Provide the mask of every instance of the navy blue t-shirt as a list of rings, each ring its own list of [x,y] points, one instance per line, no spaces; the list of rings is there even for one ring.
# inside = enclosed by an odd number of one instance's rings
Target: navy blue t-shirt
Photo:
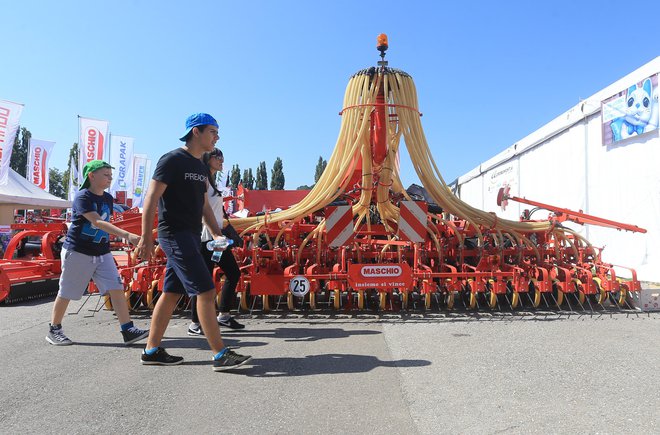
[[[110,253],[109,237],[108,233],[93,226],[91,222],[82,215],[89,212],[97,212],[104,221],[109,221],[112,215],[113,205],[113,198],[109,193],[105,192],[100,196],[93,193],[87,189],[81,189],[73,200],[71,225],[67,233],[63,247],[68,250],[72,250],[86,255],[99,256]]]
[[[197,234],[201,234],[204,197],[207,189],[208,169],[200,159],[195,157],[182,148],[178,148],[162,156],[158,162],[152,178],[157,181],[164,182],[167,186],[158,203],[158,235],[168,236],[181,231],[191,231]]]

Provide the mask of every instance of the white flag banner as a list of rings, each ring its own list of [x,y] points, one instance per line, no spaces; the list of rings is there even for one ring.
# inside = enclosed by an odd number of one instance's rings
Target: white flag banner
[[[78,174],[77,165],[72,155],[70,163],[70,168],[68,188],[68,200],[73,201],[78,190],[76,185],[74,181],[78,179]]]
[[[17,133],[21,114],[24,106],[21,104],[0,100],[0,185],[6,185],[8,182],[8,175],[15,138]]]
[[[110,152],[109,163],[115,168],[113,172],[113,183],[110,189],[110,193],[114,196],[117,191],[126,191],[128,195],[133,192],[129,192],[133,185],[133,158],[134,138],[130,137],[112,135],[110,143]]]
[[[132,207],[142,207],[144,199],[147,166],[147,155],[141,154],[134,154],[134,167],[133,178],[134,182],[132,192]]]
[[[150,181],[153,175],[152,170],[152,161],[151,159],[147,159],[145,167],[145,174],[144,187],[142,197],[143,195],[143,202],[145,197],[149,187]]]
[[[31,138],[29,142],[28,160],[27,167],[27,179],[37,186],[46,191],[49,191],[49,161],[55,142],[36,139]]]
[[[87,162],[94,160],[103,160],[106,152],[109,124],[108,121],[79,117],[79,132],[80,136],[79,141],[78,183],[79,185],[82,183],[83,169]]]

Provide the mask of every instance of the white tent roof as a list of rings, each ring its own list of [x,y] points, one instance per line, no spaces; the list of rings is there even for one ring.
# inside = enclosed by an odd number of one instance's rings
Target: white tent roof
[[[8,181],[7,185],[0,186],[0,224],[10,224],[11,222],[5,222],[8,211],[11,210],[11,219],[13,222],[13,210],[20,209],[71,208],[72,202],[57,197],[45,191],[31,183],[9,167]]]

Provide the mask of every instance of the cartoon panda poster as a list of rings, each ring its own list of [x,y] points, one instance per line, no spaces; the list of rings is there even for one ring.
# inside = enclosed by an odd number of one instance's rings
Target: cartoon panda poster
[[[658,75],[654,75],[634,84],[601,103],[602,129],[603,145],[607,145],[649,132],[657,129],[659,124]]]

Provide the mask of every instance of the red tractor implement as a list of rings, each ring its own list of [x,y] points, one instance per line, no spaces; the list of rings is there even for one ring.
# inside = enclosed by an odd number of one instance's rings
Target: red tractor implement
[[[14,224],[10,227],[18,232],[11,238],[3,257],[0,261],[0,302],[11,303],[57,294],[59,278],[61,272],[60,261],[60,254],[62,239],[66,233],[67,227],[64,223],[50,224],[44,223],[40,224]]]
[[[259,191],[260,200],[253,203],[277,205],[278,210],[253,209],[248,217],[229,219],[244,239],[244,246],[232,249],[243,273],[237,289],[243,311],[280,309],[393,310],[417,309],[422,310],[517,310],[522,309],[589,310],[630,308],[629,293],[641,289],[634,270],[627,269],[630,276],[622,281],[613,266],[602,261],[601,250],[561,223],[570,217],[574,222],[605,225],[636,232],[644,229],[554,207],[556,217],[547,221],[511,221],[468,205],[452,193],[437,169],[422,129],[414,84],[409,74],[389,67],[384,58],[388,47],[386,35],[380,35],[377,48],[382,54],[377,66],[359,71],[350,78],[341,112],[342,124],[334,151],[324,171],[312,190],[293,200],[291,194]],[[122,271],[128,296],[140,295],[149,307],[161,289],[165,258],[161,253],[147,264],[128,261]],[[399,145],[404,142],[423,187],[424,195],[405,189],[399,177]],[[251,204],[250,191],[241,191],[237,196],[239,204]],[[222,272],[219,268],[213,275],[219,290]],[[126,228],[132,224],[127,220],[115,223]]]

